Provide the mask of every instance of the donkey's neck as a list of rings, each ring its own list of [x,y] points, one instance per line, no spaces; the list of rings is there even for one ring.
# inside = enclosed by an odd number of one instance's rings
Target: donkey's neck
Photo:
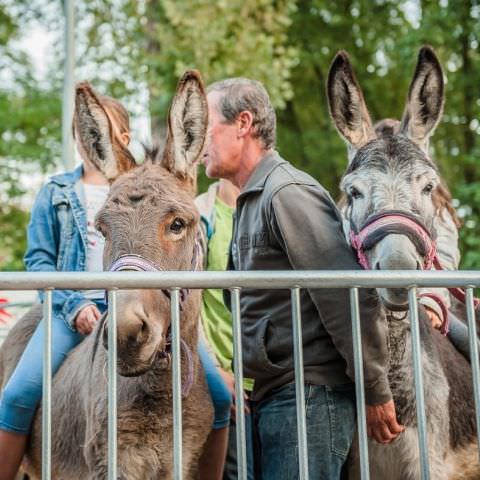
[[[388,377],[395,403],[397,414],[401,423],[407,426],[416,426],[417,422],[416,415],[416,404],[411,329],[411,321],[408,316],[402,320],[395,318],[393,312],[387,312],[388,334],[390,361]],[[421,349],[422,376],[424,388],[425,406],[427,417],[436,413],[439,404],[444,406],[446,413],[448,409],[448,393],[449,389],[447,380],[444,375],[439,355],[433,340],[433,330],[419,314],[419,322]],[[435,395],[430,394],[435,391]]]
[[[394,317],[394,312],[387,312],[388,332],[389,364],[389,370],[388,377],[394,400],[397,414],[400,422],[405,425],[412,426],[416,425],[415,395],[415,391],[413,371],[413,361],[411,343],[411,331],[408,316],[401,320]]]

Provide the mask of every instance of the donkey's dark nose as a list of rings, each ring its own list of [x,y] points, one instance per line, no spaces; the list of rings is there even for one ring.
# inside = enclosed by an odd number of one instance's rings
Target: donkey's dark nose
[[[148,336],[148,323],[143,319],[136,318],[138,319],[131,319],[127,322],[123,322],[121,326],[117,327],[117,340],[122,344],[128,348],[133,348],[143,343]],[[108,349],[108,325],[106,321],[103,328],[103,344],[106,349]]]
[[[380,262],[378,260],[375,265],[375,270],[381,270]]]
[[[148,330],[149,330],[147,322],[143,317],[134,317],[124,321],[119,325],[117,334],[119,345],[120,345],[127,349],[136,348],[142,345],[148,339]]]

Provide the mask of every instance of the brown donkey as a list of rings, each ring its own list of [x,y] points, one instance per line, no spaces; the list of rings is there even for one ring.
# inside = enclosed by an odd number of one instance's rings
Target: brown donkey
[[[104,266],[106,270],[195,270],[197,252],[196,237],[199,215],[194,205],[197,163],[202,153],[207,127],[207,103],[199,73],[192,71],[186,73],[180,81],[169,114],[167,143],[162,157],[150,151],[142,165],[136,166],[129,150],[113,141],[111,123],[100,102],[88,84],[79,84],[76,93],[75,128],[89,157],[112,183],[109,197],[97,217],[97,227],[105,237]],[[170,479],[173,475],[172,383],[169,357],[170,303],[167,291],[155,290],[118,291],[118,476],[126,480]],[[52,396],[52,478],[66,480],[105,479],[107,475],[107,384],[106,373],[107,353],[102,344],[106,344],[106,323],[104,318],[92,333],[67,358],[53,379]],[[184,478],[195,479],[199,457],[213,422],[213,410],[197,352],[200,290],[183,291],[181,295],[181,312]],[[0,371],[3,385],[11,373],[41,315],[38,307],[17,323],[4,343],[0,356]],[[34,478],[41,478],[41,407],[35,418],[30,445],[24,463],[24,470]]]
[[[420,51],[400,129],[387,134],[375,131],[359,85],[346,52],[339,52],[332,63],[328,80],[328,96],[331,115],[340,134],[348,143],[349,163],[341,184],[346,200],[343,211],[347,236],[355,247],[364,268],[399,270],[430,268],[436,214],[438,210],[433,193],[440,182],[438,169],[428,154],[428,141],[441,117],[443,104],[443,72],[434,51],[429,47],[424,47]],[[431,478],[438,480],[480,479],[477,448],[471,367],[465,359],[439,331],[432,328],[425,315],[420,315],[420,325],[422,370],[425,394],[426,425]],[[399,420],[407,429],[391,443],[384,445],[370,440],[368,446],[372,480],[415,480],[421,478],[411,342],[407,290],[391,288],[377,291],[387,312],[389,356],[389,380]],[[351,470],[350,478],[358,478],[358,462]]]

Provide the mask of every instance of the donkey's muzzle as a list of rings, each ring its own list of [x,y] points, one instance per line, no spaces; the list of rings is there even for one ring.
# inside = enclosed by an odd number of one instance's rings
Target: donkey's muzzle
[[[117,341],[120,349],[132,350],[140,348],[148,339],[149,335],[149,329],[147,321],[140,318],[130,319],[117,327]],[[109,331],[107,322],[105,322],[103,326],[102,338],[105,349],[108,349],[108,335]]]
[[[376,265],[370,266],[366,256],[366,252],[374,247],[378,244],[386,237],[392,235],[401,235],[407,237],[414,246],[418,254],[424,258],[424,269],[430,269],[436,253],[436,246],[431,233],[418,217],[408,212],[392,210],[384,211],[369,217],[359,229],[353,224],[351,225],[350,238],[352,247],[357,251],[359,261],[363,268],[367,269],[372,268],[378,269]]]

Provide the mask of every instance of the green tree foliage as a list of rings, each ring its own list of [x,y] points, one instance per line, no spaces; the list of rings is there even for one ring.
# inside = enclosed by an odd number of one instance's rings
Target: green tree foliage
[[[401,68],[406,65],[408,52],[414,50],[419,44],[430,43],[436,49],[446,73],[446,101],[443,119],[433,138],[433,148],[434,156],[453,195],[462,224],[460,235],[463,268],[480,268],[480,104],[480,3],[476,0],[445,0],[439,1],[425,0],[420,3],[422,8],[419,27],[397,42],[397,58]]]
[[[346,50],[350,55],[373,118],[378,120],[385,117],[400,115],[406,93],[407,81],[404,72],[391,73],[389,54],[397,37],[406,34],[409,25],[404,17],[400,2],[394,0],[372,1],[341,0],[334,2],[319,0],[300,0],[292,19],[293,23],[289,31],[289,42],[297,47],[300,53],[300,59],[292,74],[293,97],[279,114],[279,149],[284,156],[319,179],[324,186],[336,196],[341,176],[346,167],[346,149],[329,118],[326,94],[326,79],[329,67],[335,53],[341,49]],[[413,69],[414,49],[411,60]]]
[[[18,39],[27,16],[32,14],[21,1],[14,5],[0,2],[0,72],[4,74],[0,88],[0,270],[16,270],[22,268],[22,259],[25,248],[25,233],[28,215],[21,207],[21,196],[26,193],[21,187],[20,178],[29,174],[43,172],[59,162],[60,138],[60,98],[54,82],[42,86],[35,77],[32,66],[26,54],[13,46],[13,42]]]

